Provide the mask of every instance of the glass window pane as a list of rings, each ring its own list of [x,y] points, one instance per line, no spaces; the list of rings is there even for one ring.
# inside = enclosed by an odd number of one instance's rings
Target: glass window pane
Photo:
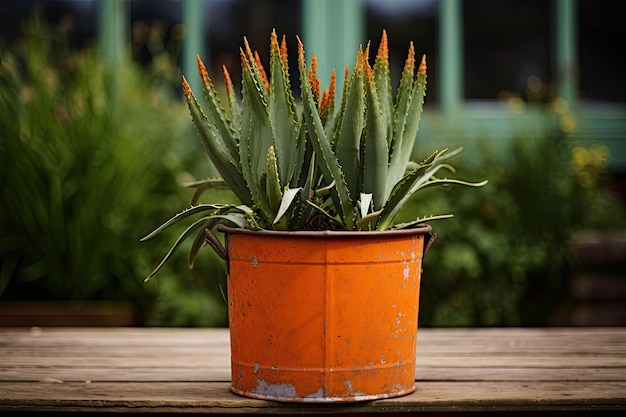
[[[390,67],[394,92],[399,82],[401,71],[407,55],[410,41],[413,41],[417,61],[425,53],[427,57],[428,76],[428,86],[425,106],[435,105],[438,101],[437,66],[438,57],[436,47],[436,37],[438,10],[438,4],[436,0],[365,0],[366,10],[366,32],[367,40],[371,40],[374,52],[369,55],[374,58],[380,41],[382,30],[386,29],[389,41],[390,59]]]
[[[623,80],[626,60],[623,50],[626,37],[626,25],[624,25],[624,15],[621,2],[601,2],[590,0],[579,0],[578,14],[579,18],[579,58],[580,80],[580,94],[581,98],[626,102],[626,84]]]
[[[549,95],[549,86],[551,82],[551,26],[550,2],[545,0],[472,0],[464,2],[463,7],[465,66],[464,71],[465,97],[471,99],[494,99],[506,94],[511,94],[532,100],[542,99]]]
[[[239,84],[241,77],[241,66],[239,52],[239,48],[243,46],[243,38],[246,37],[252,49],[257,50],[264,65],[268,68],[269,62],[270,34],[274,28],[278,36],[285,35],[288,47],[289,65],[292,87],[299,86],[297,66],[297,46],[296,35],[301,35],[300,20],[301,7],[298,1],[288,0],[214,0],[206,3],[206,12],[205,27],[210,56],[204,62],[212,68],[208,70],[214,74],[221,74],[222,65],[226,65],[235,84]]]

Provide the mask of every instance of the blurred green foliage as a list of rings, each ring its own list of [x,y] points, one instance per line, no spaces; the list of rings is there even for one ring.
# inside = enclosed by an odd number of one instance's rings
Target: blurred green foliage
[[[187,205],[192,193],[178,184],[210,175],[208,165],[179,91],[179,75],[171,60],[157,60],[158,66],[144,69],[127,60],[112,67],[91,50],[75,51],[68,48],[62,33],[36,19],[26,24],[22,41],[15,45],[0,45],[0,300],[118,300],[131,302],[143,315],[142,324],[158,326],[222,326],[227,324],[226,304],[221,297],[225,284],[224,263],[210,250],[204,250],[192,271],[187,270],[186,248],[182,248],[155,279],[144,285],[143,279],[168,248],[176,233],[143,244],[138,241],[156,225]],[[545,325],[554,323],[554,313],[565,294],[571,270],[576,266],[571,254],[571,239],[577,231],[591,228],[610,230],[626,227],[623,205],[606,189],[606,148],[573,145],[566,136],[556,134],[544,137],[521,137],[514,140],[506,161],[487,148],[481,150],[482,160],[458,167],[469,180],[489,179],[489,185],[478,189],[451,188],[427,190],[403,209],[400,222],[435,213],[454,213],[455,218],[432,223],[439,237],[425,260],[420,311],[421,326]],[[222,201],[233,196],[206,194],[205,201]]]
[[[161,287],[159,282],[144,285],[143,280],[164,248],[139,243],[139,238],[151,230],[156,219],[163,219],[187,204],[189,197],[177,184],[196,178],[190,172],[206,159],[197,149],[197,139],[189,122],[187,108],[165,77],[143,70],[128,60],[115,65],[101,60],[94,50],[73,51],[68,48],[64,33],[43,23],[43,19],[35,17],[24,25],[24,36],[17,44],[0,46],[0,193],[0,300],[113,300],[130,302],[143,314],[142,322],[157,325],[225,325],[225,308],[216,286],[224,267],[216,263],[202,271],[219,277],[205,285],[211,291],[195,292],[194,303],[207,305],[205,315],[199,310],[193,319],[176,317],[174,311],[190,298],[190,291],[201,279],[188,273],[185,257],[178,258],[163,278],[168,284]]]
[[[539,326],[558,324],[558,307],[567,296],[569,280],[576,263],[572,250],[572,239],[577,232],[591,229],[610,231],[626,228],[625,209],[618,196],[608,190],[607,151],[603,146],[586,147],[572,143],[567,137],[557,132],[551,136],[513,138],[507,160],[485,148],[480,152],[481,158],[470,166],[460,167],[471,178],[489,178],[489,184],[481,189],[467,191],[463,189],[430,190],[402,213],[409,218],[430,213],[454,213],[454,218],[432,224],[438,238],[425,260],[420,310],[420,324],[427,326],[502,326],[510,325]]]

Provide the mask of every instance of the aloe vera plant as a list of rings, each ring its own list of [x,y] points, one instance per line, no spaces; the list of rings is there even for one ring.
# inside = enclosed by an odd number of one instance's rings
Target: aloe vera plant
[[[406,201],[418,191],[431,186],[451,184],[479,187],[487,182],[474,183],[437,176],[438,172],[453,169],[446,161],[460,151],[437,150],[420,163],[410,161],[422,111],[426,89],[426,60],[424,56],[416,67],[414,47],[411,42],[396,94],[392,94],[387,36],[384,30],[373,66],[369,60],[370,45],[359,48],[352,72],[346,66],[341,101],[335,101],[336,75],[333,71],[328,89],[321,92],[315,53],[307,67],[303,45],[298,38],[299,101],[295,100],[290,84],[286,42],[284,35],[280,42],[274,30],[270,37],[269,75],[245,38],[240,52],[242,66],[241,101],[235,92],[231,78],[225,66],[223,72],[227,95],[222,102],[200,56],[198,62],[206,106],[201,105],[183,76],[182,86],[192,119],[205,151],[222,178],[204,180],[186,185],[196,188],[191,207],[174,216],[143,239],[149,239],[168,227],[190,217],[197,218],[180,236],[149,278],[157,272],[173,252],[187,239],[193,237],[189,258],[190,268],[205,239],[205,231],[220,224],[251,229],[288,230],[325,230],[375,231],[412,227],[417,224],[451,215],[431,216],[400,225],[394,224],[394,219]],[[206,189],[224,184],[234,192],[241,204],[197,204],[199,195]]]

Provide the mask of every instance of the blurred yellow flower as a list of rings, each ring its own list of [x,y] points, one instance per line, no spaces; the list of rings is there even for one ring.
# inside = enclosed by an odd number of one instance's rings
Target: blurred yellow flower
[[[601,174],[605,172],[607,168],[609,155],[609,151],[607,147],[603,145],[589,146],[591,147],[575,146],[572,150],[571,161],[572,171],[580,186],[587,188],[596,184]]]

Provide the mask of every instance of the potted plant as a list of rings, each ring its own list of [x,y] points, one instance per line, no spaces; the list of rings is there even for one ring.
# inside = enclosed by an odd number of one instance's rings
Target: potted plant
[[[269,75],[245,39],[241,51],[242,89],[240,102],[225,67],[226,100],[221,100],[201,59],[197,60],[207,106],[203,109],[183,76],[182,86],[191,116],[205,150],[222,177],[187,184],[196,188],[191,207],[176,215],[143,239],[147,239],[182,220],[196,216],[148,278],[152,277],[183,242],[192,239],[189,255],[190,268],[201,247],[208,243],[226,260],[228,309],[231,337],[232,391],[245,396],[286,401],[354,401],[398,396],[414,391],[415,353],[422,256],[434,236],[428,221],[452,216],[432,216],[397,225],[394,220],[405,202],[418,191],[431,186],[457,184],[476,187],[485,184],[437,177],[437,173],[454,170],[446,161],[459,152],[436,151],[421,163],[410,162],[426,89],[426,57],[416,66],[412,42],[396,93],[392,93],[385,31],[372,67],[369,58],[370,45],[359,49],[353,70],[346,69],[341,100],[336,103],[334,71],[328,89],[321,92],[314,53],[307,67],[302,43],[298,40],[299,101],[295,100],[290,84],[285,36],[280,42],[274,30],[270,38]],[[235,193],[241,204],[197,204],[204,189],[225,185]],[[215,229],[224,233],[224,246],[214,233]]]

